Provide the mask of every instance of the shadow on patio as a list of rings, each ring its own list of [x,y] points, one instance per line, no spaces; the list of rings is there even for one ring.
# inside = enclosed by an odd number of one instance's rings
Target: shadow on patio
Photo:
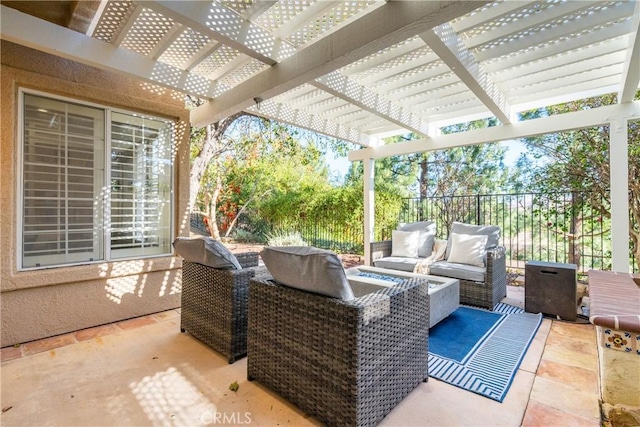
[[[258,382],[248,382],[246,378],[246,357],[229,366],[223,357],[188,334],[180,332],[180,317],[177,309],[42,340],[2,349],[2,425],[62,425],[66,426],[129,425],[269,425],[321,425],[317,420],[307,415]],[[503,403],[499,403],[433,379],[420,385],[385,418],[380,425],[399,426],[489,425],[510,426],[529,425],[600,425],[597,384],[597,361],[595,333],[592,325],[544,319]],[[523,287],[509,287],[505,303],[522,306],[524,297]],[[228,388],[235,381],[240,386],[236,393]]]

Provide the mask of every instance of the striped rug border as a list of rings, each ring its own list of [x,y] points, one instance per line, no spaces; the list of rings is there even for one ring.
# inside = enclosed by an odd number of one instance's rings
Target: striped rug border
[[[499,302],[494,311],[507,315],[476,350],[462,364],[429,352],[429,376],[500,402],[503,401],[513,381],[515,375],[542,321],[542,314],[525,313],[523,309]]]

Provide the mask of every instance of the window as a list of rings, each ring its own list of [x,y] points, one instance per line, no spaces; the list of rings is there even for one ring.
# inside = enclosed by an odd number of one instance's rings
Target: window
[[[170,252],[171,230],[169,218],[171,214],[171,128],[159,120],[142,118],[113,112],[111,128],[111,254],[113,258],[129,257],[139,255],[155,255]]]
[[[21,232],[19,238],[19,259],[21,269],[68,265],[108,260],[171,254],[172,233],[172,123],[166,120],[51,98],[22,91],[21,122],[21,169],[19,215],[21,219]]]

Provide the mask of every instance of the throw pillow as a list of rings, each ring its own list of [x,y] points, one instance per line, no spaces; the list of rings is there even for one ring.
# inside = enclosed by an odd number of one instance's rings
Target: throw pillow
[[[391,256],[400,257],[407,257],[414,258],[418,256],[419,231],[406,231],[392,230],[392,252]]]
[[[455,234],[480,235],[484,235],[488,236],[486,249],[490,249],[498,246],[501,232],[500,227],[493,225],[484,225],[478,226],[457,222],[453,222],[449,236],[449,242],[446,255],[448,259],[450,253],[451,243],[451,236]]]
[[[401,223],[397,229],[401,231],[419,231],[418,252],[418,256],[425,258],[430,256],[434,248],[434,244],[436,232],[436,224],[432,221],[420,221],[422,222],[417,222],[405,224]]]
[[[194,238],[179,237],[174,240],[173,245],[177,254],[187,261],[193,262],[214,268],[223,269],[234,269],[239,270],[242,268],[237,259],[222,243],[210,237]]]
[[[434,249],[432,255],[433,255],[434,261],[441,261],[445,259],[445,256],[448,243],[448,240],[440,239],[436,239],[434,242]]]
[[[277,282],[287,286],[347,301],[355,298],[347,279],[342,263],[334,252],[308,246],[290,246],[282,247],[266,246],[260,254],[269,272]]]
[[[452,234],[451,237],[451,248],[449,256],[446,261],[450,262],[485,267],[484,259],[484,255],[486,251],[488,236],[484,235]]]

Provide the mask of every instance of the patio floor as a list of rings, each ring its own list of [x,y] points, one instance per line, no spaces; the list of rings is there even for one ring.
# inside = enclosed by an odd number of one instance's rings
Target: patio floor
[[[1,405],[3,409],[0,422],[4,426],[130,426],[173,425],[177,426],[218,425],[304,426],[321,424],[257,382],[247,382],[245,358],[229,366],[224,358],[188,334],[180,333],[178,309],[2,349]],[[381,426],[552,426],[600,426],[597,383],[597,359],[595,333],[592,325],[568,323],[545,318],[502,404],[433,379],[419,386],[382,421]],[[522,306],[524,288],[510,287],[505,302]],[[229,384],[238,381],[238,392],[229,391]]]

